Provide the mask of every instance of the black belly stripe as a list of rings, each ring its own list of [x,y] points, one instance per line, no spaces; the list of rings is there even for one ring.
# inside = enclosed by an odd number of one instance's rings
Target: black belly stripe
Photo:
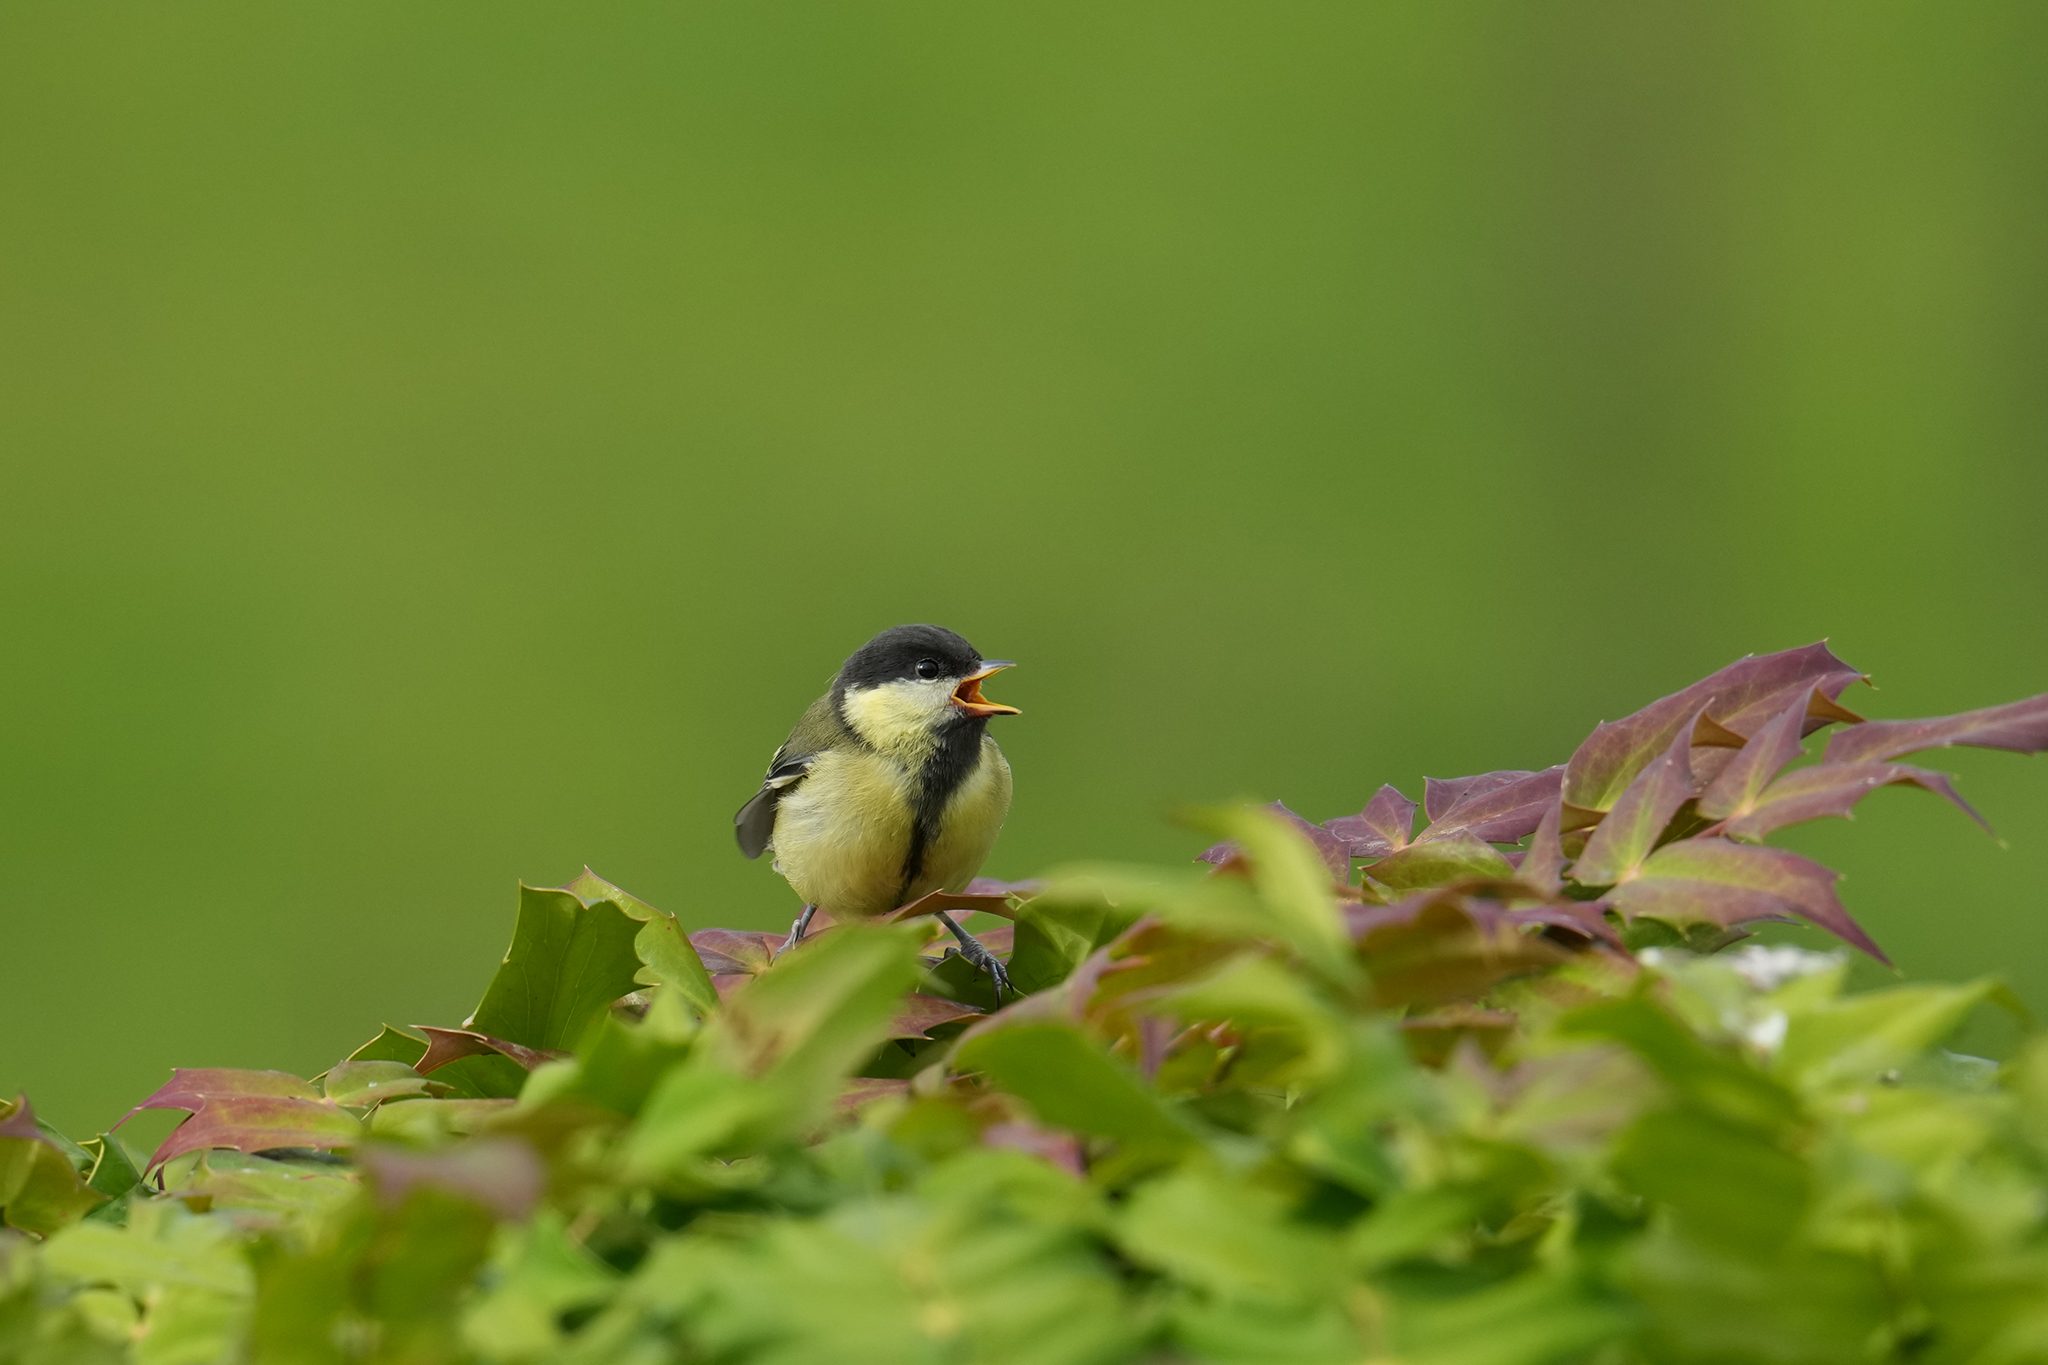
[[[941,818],[950,799],[974,770],[980,758],[987,720],[979,718],[966,718],[947,728],[935,750],[916,775],[913,796],[913,818],[897,900],[902,905],[923,873],[928,850],[938,837]]]

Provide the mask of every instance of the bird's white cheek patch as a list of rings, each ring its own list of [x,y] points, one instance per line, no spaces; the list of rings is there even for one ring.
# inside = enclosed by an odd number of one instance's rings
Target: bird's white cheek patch
[[[867,743],[885,752],[912,755],[929,749],[934,742],[935,722],[944,718],[951,704],[951,689],[946,679],[930,681],[897,681],[847,694],[844,709],[849,724]]]

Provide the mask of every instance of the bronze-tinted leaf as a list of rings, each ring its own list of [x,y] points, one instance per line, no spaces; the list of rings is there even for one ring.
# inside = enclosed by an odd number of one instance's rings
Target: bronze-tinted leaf
[[[1692,838],[1671,843],[1651,854],[1634,878],[1615,887],[1609,901],[1627,918],[1645,916],[1682,927],[1701,923],[1728,926],[1789,915],[1802,917],[1889,965],[1889,959],[1850,916],[1834,892],[1839,874],[1787,850],[1739,844],[1720,838]]]
[[[1410,842],[1417,806],[1392,785],[1383,785],[1359,814],[1330,820],[1322,827],[1345,845],[1351,856],[1366,859],[1384,857],[1405,847]]]
[[[325,1100],[263,1095],[209,1098],[159,1146],[148,1164],[153,1169],[181,1155],[207,1148],[226,1148],[249,1153],[284,1148],[327,1150],[352,1146],[362,1137],[362,1123],[351,1113]]]
[[[171,1080],[131,1109],[121,1122],[146,1109],[173,1109],[196,1113],[209,1101],[267,1097],[319,1100],[321,1095],[312,1084],[297,1076],[280,1071],[221,1068],[174,1068]]]
[[[1343,883],[1349,880],[1351,850],[1350,845],[1327,828],[1307,820],[1281,802],[1275,801],[1264,807],[1280,816],[1309,841],[1336,882]],[[1237,841],[1226,841],[1209,847],[1198,856],[1198,860],[1220,867],[1241,855]]]
[[[890,1025],[890,1036],[897,1038],[928,1038],[932,1029],[964,1019],[981,1017],[985,1011],[940,997],[914,992],[904,998]]]
[[[463,1057],[494,1054],[508,1058],[529,1072],[546,1061],[560,1058],[568,1054],[552,1049],[531,1048],[471,1030],[415,1026],[428,1040],[427,1051],[413,1069],[425,1076]]]
[[[1869,721],[1834,735],[1824,757],[1829,763],[1890,759],[1932,748],[1965,745],[2028,753],[2048,751],[2048,692],[2024,700],[1949,716],[1917,720]]]
[[[1634,875],[1682,804],[1694,794],[1694,779],[1689,757],[1692,745],[1692,725],[1681,724],[1674,732],[1663,753],[1640,771],[1594,830],[1572,868],[1573,880],[1584,886],[1610,885]]]
[[[1452,893],[1425,893],[1388,906],[1355,907],[1345,912],[1378,1003],[1389,1007],[1475,999],[1506,979],[1562,961],[1567,951],[1532,931],[1530,923],[1493,904]]]
[[[1560,765],[1538,771],[1502,771],[1455,779],[1425,779],[1425,807],[1431,822],[1418,838],[1428,840],[1463,831],[1490,842],[1515,843],[1534,831],[1546,812],[1557,806],[1564,770]]]
[[[1553,801],[1543,815],[1522,857],[1516,865],[1516,879],[1544,897],[1554,897],[1562,891],[1562,879],[1566,860],[1560,837],[1561,804]]]
[[[1764,724],[1701,793],[1697,809],[1702,816],[1717,820],[1748,811],[1766,786],[1801,752],[1801,738],[1807,717],[1808,699],[1798,698],[1786,705],[1778,714]]]
[[[781,943],[783,935],[707,928],[690,935],[691,944],[713,976],[754,975],[767,970],[772,961],[773,949]]]
[[[1830,700],[1862,676],[1821,644],[1743,659],[1624,718],[1599,725],[1566,764],[1562,799],[1583,811],[1607,811],[1637,773],[1668,747],[1675,734],[1705,710],[1712,717],[1710,740],[1724,732],[1748,735],[1782,707],[1787,697],[1817,691]]]
[[[1472,878],[1506,880],[1516,871],[1499,849],[1471,834],[1461,832],[1441,838],[1412,844],[1369,865],[1367,873],[1376,883],[1398,892],[1439,886]]]
[[[1988,822],[1957,793],[1946,774],[1905,764],[1878,762],[1826,762],[1783,774],[1742,812],[1727,821],[1727,833],[1745,838],[1761,838],[1785,826],[1818,818],[1850,816],[1853,807],[1867,794],[1885,785],[1914,785],[1943,797],[1990,831]]]

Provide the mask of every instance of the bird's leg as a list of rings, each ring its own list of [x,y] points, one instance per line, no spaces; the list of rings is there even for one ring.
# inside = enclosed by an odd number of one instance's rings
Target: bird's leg
[[[794,922],[790,934],[779,952],[787,953],[801,941],[817,909],[814,904],[806,904]]]
[[[961,928],[947,913],[939,912],[936,916],[959,942],[958,954],[972,966],[988,974],[994,986],[996,1007],[1001,1008],[1004,991],[1019,995],[1011,981],[1004,965],[992,952]]]

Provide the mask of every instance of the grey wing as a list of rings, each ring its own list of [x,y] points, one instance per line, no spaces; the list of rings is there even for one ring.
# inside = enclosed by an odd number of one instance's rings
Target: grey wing
[[[779,749],[759,790],[737,813],[734,824],[739,846],[744,856],[750,859],[758,858],[768,845],[773,832],[776,805],[782,795],[804,777],[812,760],[811,754],[791,755]]]

